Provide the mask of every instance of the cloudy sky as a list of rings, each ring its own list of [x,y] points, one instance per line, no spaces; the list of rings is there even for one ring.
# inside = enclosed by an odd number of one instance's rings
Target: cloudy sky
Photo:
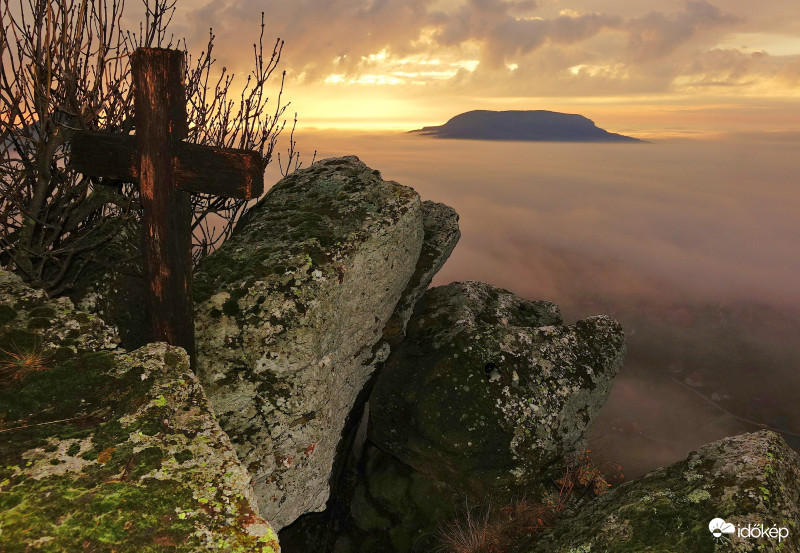
[[[551,109],[584,113],[611,130],[666,130],[694,125],[703,130],[786,130],[800,123],[800,2],[793,0],[469,0],[182,0],[172,26],[176,34],[188,37],[190,49],[203,47],[210,26],[215,30],[219,63],[244,75],[252,58],[252,44],[258,35],[261,11],[265,12],[268,43],[278,36],[285,41],[282,67],[287,70],[286,95],[306,125],[412,128],[420,124],[439,124],[455,114],[471,109]]]

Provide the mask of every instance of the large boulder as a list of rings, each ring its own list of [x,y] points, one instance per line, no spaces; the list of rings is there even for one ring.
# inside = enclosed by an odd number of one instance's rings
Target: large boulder
[[[263,513],[279,529],[303,514],[322,509],[328,498],[332,466],[345,421],[370,374],[389,355],[389,340],[381,340],[385,330],[394,337],[401,333],[411,308],[457,240],[454,212],[439,204],[422,205],[417,192],[382,177],[353,156],[324,160],[291,175],[276,184],[238,226],[230,240],[200,264],[195,280],[198,373],[225,428],[255,480],[256,494]],[[428,220],[429,242],[439,238],[438,254],[431,252],[423,269],[420,258]],[[406,307],[390,324],[399,302]]]
[[[768,430],[718,440],[690,453],[685,460],[654,471],[637,480],[624,483],[561,521],[552,529],[541,535],[527,551],[531,553],[624,553],[628,552],[675,553],[711,553],[715,551],[742,553],[800,551],[800,456],[778,435]],[[720,533],[716,540],[709,527],[720,528],[728,526],[734,533]]]
[[[392,354],[378,378],[370,399],[369,439],[380,448],[417,470],[482,500],[487,493],[509,496],[510,492],[540,482],[544,471],[584,446],[584,434],[607,397],[625,354],[624,336],[619,325],[607,316],[597,316],[563,327],[559,310],[553,303],[525,301],[504,290],[480,282],[463,282],[430,289],[423,298],[422,304],[409,323],[407,337]]]
[[[0,361],[2,384],[0,391],[0,541],[3,551],[158,551],[195,552],[211,550],[274,553],[280,550],[273,529],[259,516],[247,471],[239,462],[232,444],[219,426],[182,349],[153,343],[129,354],[115,347],[116,333],[95,316],[75,310],[68,299],[49,301],[43,292],[32,290],[11,274],[0,272]]]

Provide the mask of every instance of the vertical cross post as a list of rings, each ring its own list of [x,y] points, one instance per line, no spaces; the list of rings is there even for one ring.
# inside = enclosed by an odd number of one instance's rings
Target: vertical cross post
[[[139,161],[139,181],[142,206],[144,239],[144,278],[150,289],[145,295],[145,311],[148,323],[149,341],[163,341],[183,347],[193,359],[195,351],[191,275],[191,195],[175,186],[173,161],[179,144],[187,135],[186,99],[184,86],[185,60],[183,52],[164,49],[139,49],[131,55],[132,76],[134,85],[134,104],[136,139]]]
[[[187,135],[186,93],[184,88],[185,60],[183,52],[157,48],[139,48],[131,55],[136,136],[84,130],[76,132],[71,145],[71,166],[85,174],[139,183],[144,236],[143,261],[148,341],[164,341],[184,348],[191,357],[194,366],[194,331],[191,274],[192,209],[191,193],[201,193],[245,199],[258,197],[263,190],[264,169],[261,154],[257,151],[214,147],[183,142]]]

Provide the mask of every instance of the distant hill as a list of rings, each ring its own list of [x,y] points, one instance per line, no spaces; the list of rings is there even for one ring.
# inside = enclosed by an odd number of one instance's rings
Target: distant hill
[[[606,131],[596,126],[589,118],[576,114],[568,114],[542,110],[489,111],[485,110],[475,110],[455,116],[443,125],[426,127],[410,132],[422,135],[440,138],[490,140],[547,141],[602,142],[643,142],[638,139]]]

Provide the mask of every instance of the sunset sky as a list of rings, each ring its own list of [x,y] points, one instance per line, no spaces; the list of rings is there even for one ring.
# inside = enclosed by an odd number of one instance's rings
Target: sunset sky
[[[800,3],[795,0],[642,0],[324,0],[235,0],[227,1],[181,0],[171,28],[176,36],[187,36],[191,51],[202,49],[211,26],[215,31],[219,63],[243,76],[252,60],[252,44],[258,35],[261,10],[266,13],[265,42],[271,45],[276,36],[285,40],[282,68],[287,70],[286,96],[304,126],[413,129],[422,125],[441,124],[455,114],[472,109],[545,109],[582,113],[609,130],[645,135],[701,135],[721,131],[793,131],[800,122]],[[128,15],[139,15],[139,5],[129,4]]]

